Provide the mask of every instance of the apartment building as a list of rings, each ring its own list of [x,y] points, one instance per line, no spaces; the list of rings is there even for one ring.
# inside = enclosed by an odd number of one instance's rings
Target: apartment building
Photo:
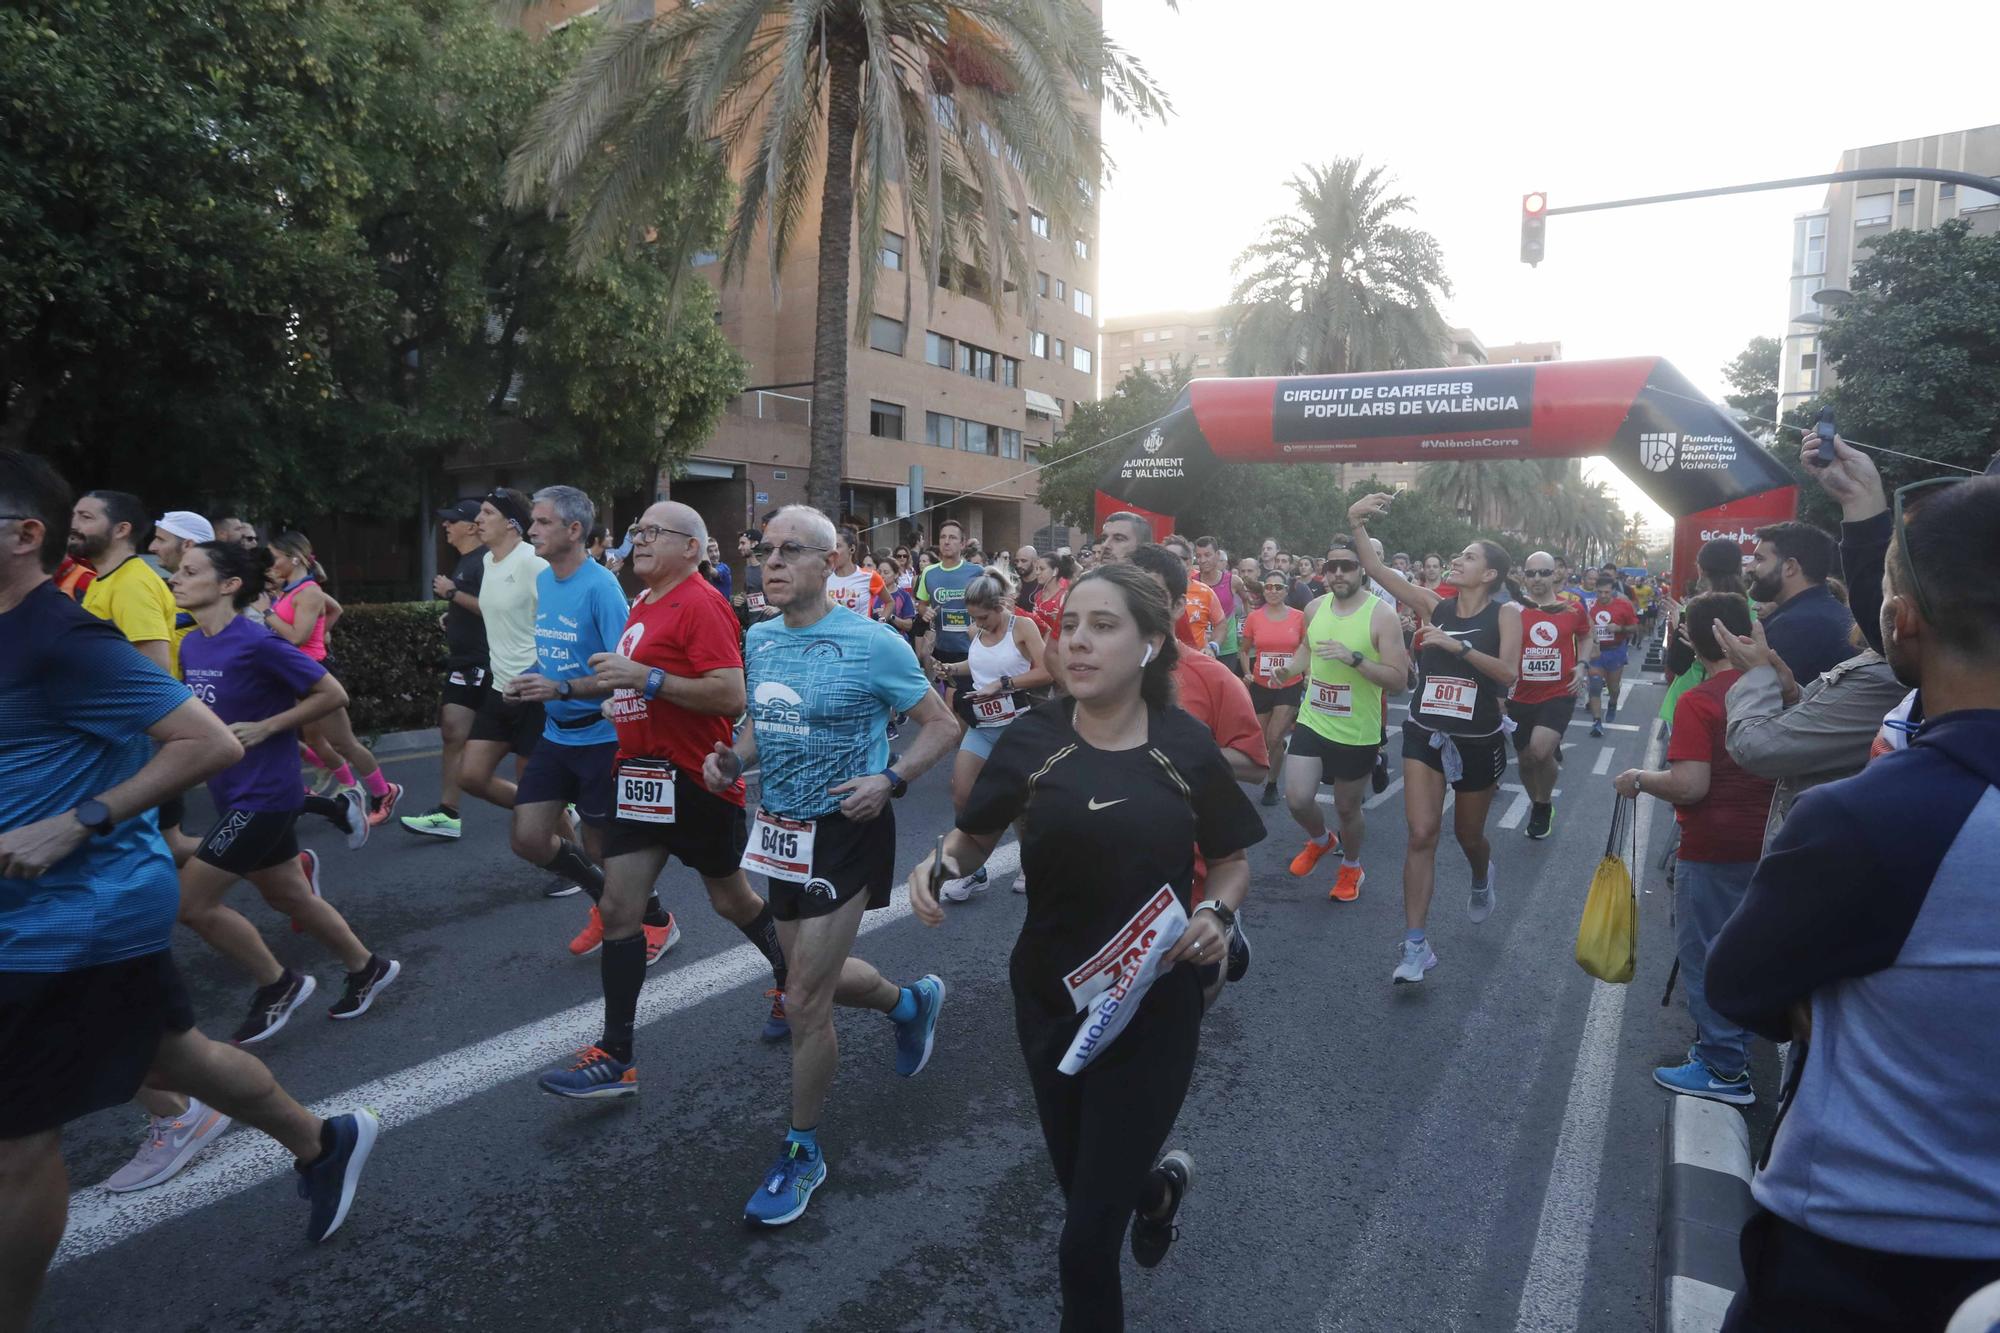
[[[1855,265],[1865,256],[1868,242],[1893,230],[1930,228],[1954,217],[1966,217],[1978,232],[2000,231],[2000,196],[1962,185],[1918,180],[1873,180],[1830,184],[1821,208],[1796,216],[1779,377],[1779,414],[1810,401],[1834,383],[1832,368],[1820,366],[1819,337],[1826,311],[1847,299]],[[2000,177],[2000,124],[1844,150],[1834,170],[1906,166],[1934,167]]]
[[[1236,317],[1233,308],[1226,306],[1208,309],[1145,313],[1104,319],[1100,336],[1100,392],[1109,394],[1123,376],[1136,368],[1162,374],[1177,362],[1195,378],[1226,377],[1230,331]]]
[[[1562,360],[1561,341],[1557,341],[1525,342],[1487,346],[1487,364],[1527,364]]]

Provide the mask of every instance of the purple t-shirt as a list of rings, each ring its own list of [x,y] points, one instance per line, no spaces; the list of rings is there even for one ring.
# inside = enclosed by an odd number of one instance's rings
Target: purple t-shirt
[[[185,684],[226,723],[262,721],[292,708],[326,673],[324,668],[281,637],[241,616],[214,637],[194,628],[181,643],[181,662]],[[288,729],[247,750],[244,759],[211,778],[208,785],[218,812],[236,809],[258,812],[296,811],[304,806],[296,732]]]

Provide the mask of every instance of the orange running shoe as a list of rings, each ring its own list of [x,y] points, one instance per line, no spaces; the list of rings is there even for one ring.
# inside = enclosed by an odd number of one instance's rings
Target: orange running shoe
[[[669,912],[667,925],[661,926],[641,925],[646,942],[646,963],[649,968],[680,942],[681,934],[677,919]]]
[[[1310,874],[1321,857],[1339,847],[1340,841],[1338,832],[1330,832],[1325,843],[1308,839],[1302,849],[1290,862],[1290,872],[1293,876],[1302,877]]]
[[[593,902],[585,927],[570,941],[569,950],[574,956],[581,957],[595,953],[602,946],[603,936],[603,924],[600,911],[597,905]]]
[[[1343,863],[1329,894],[1331,900],[1343,902],[1352,902],[1357,900],[1365,877],[1365,871],[1359,864],[1351,865]]]

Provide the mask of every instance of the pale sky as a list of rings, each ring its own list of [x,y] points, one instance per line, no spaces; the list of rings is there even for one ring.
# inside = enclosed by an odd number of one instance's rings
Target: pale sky
[[[2000,9],[1973,0],[1878,3],[1486,4],[1362,4],[1328,0],[1182,0],[1177,14],[1161,0],[1105,0],[1107,30],[1163,83],[1177,111],[1164,127],[1106,118],[1105,140],[1116,170],[1102,201],[1099,316],[1212,306],[1228,298],[1233,258],[1287,202],[1286,182],[1303,164],[1351,154],[1388,167],[1415,206],[1410,220],[1439,238],[1454,288],[1444,314],[1490,344],[1559,338],[1566,359],[1661,354],[1712,397],[1724,391],[1720,370],[1754,334],[1782,334],[1793,215],[1819,206],[1824,186],[1549,219],[1545,263],[1533,270],[1518,261],[1520,195],[1542,189],[1555,206],[1833,171],[1842,149],[1989,124],[2000,117],[2000,101],[1980,64],[2000,36]],[[1633,488],[1617,485],[1622,504],[1664,526],[1666,517]]]

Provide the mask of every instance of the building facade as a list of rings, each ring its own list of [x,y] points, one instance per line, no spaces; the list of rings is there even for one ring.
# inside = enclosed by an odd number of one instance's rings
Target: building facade
[[[1488,364],[1526,364],[1562,360],[1561,343],[1561,341],[1526,342],[1489,346],[1486,350]]]

